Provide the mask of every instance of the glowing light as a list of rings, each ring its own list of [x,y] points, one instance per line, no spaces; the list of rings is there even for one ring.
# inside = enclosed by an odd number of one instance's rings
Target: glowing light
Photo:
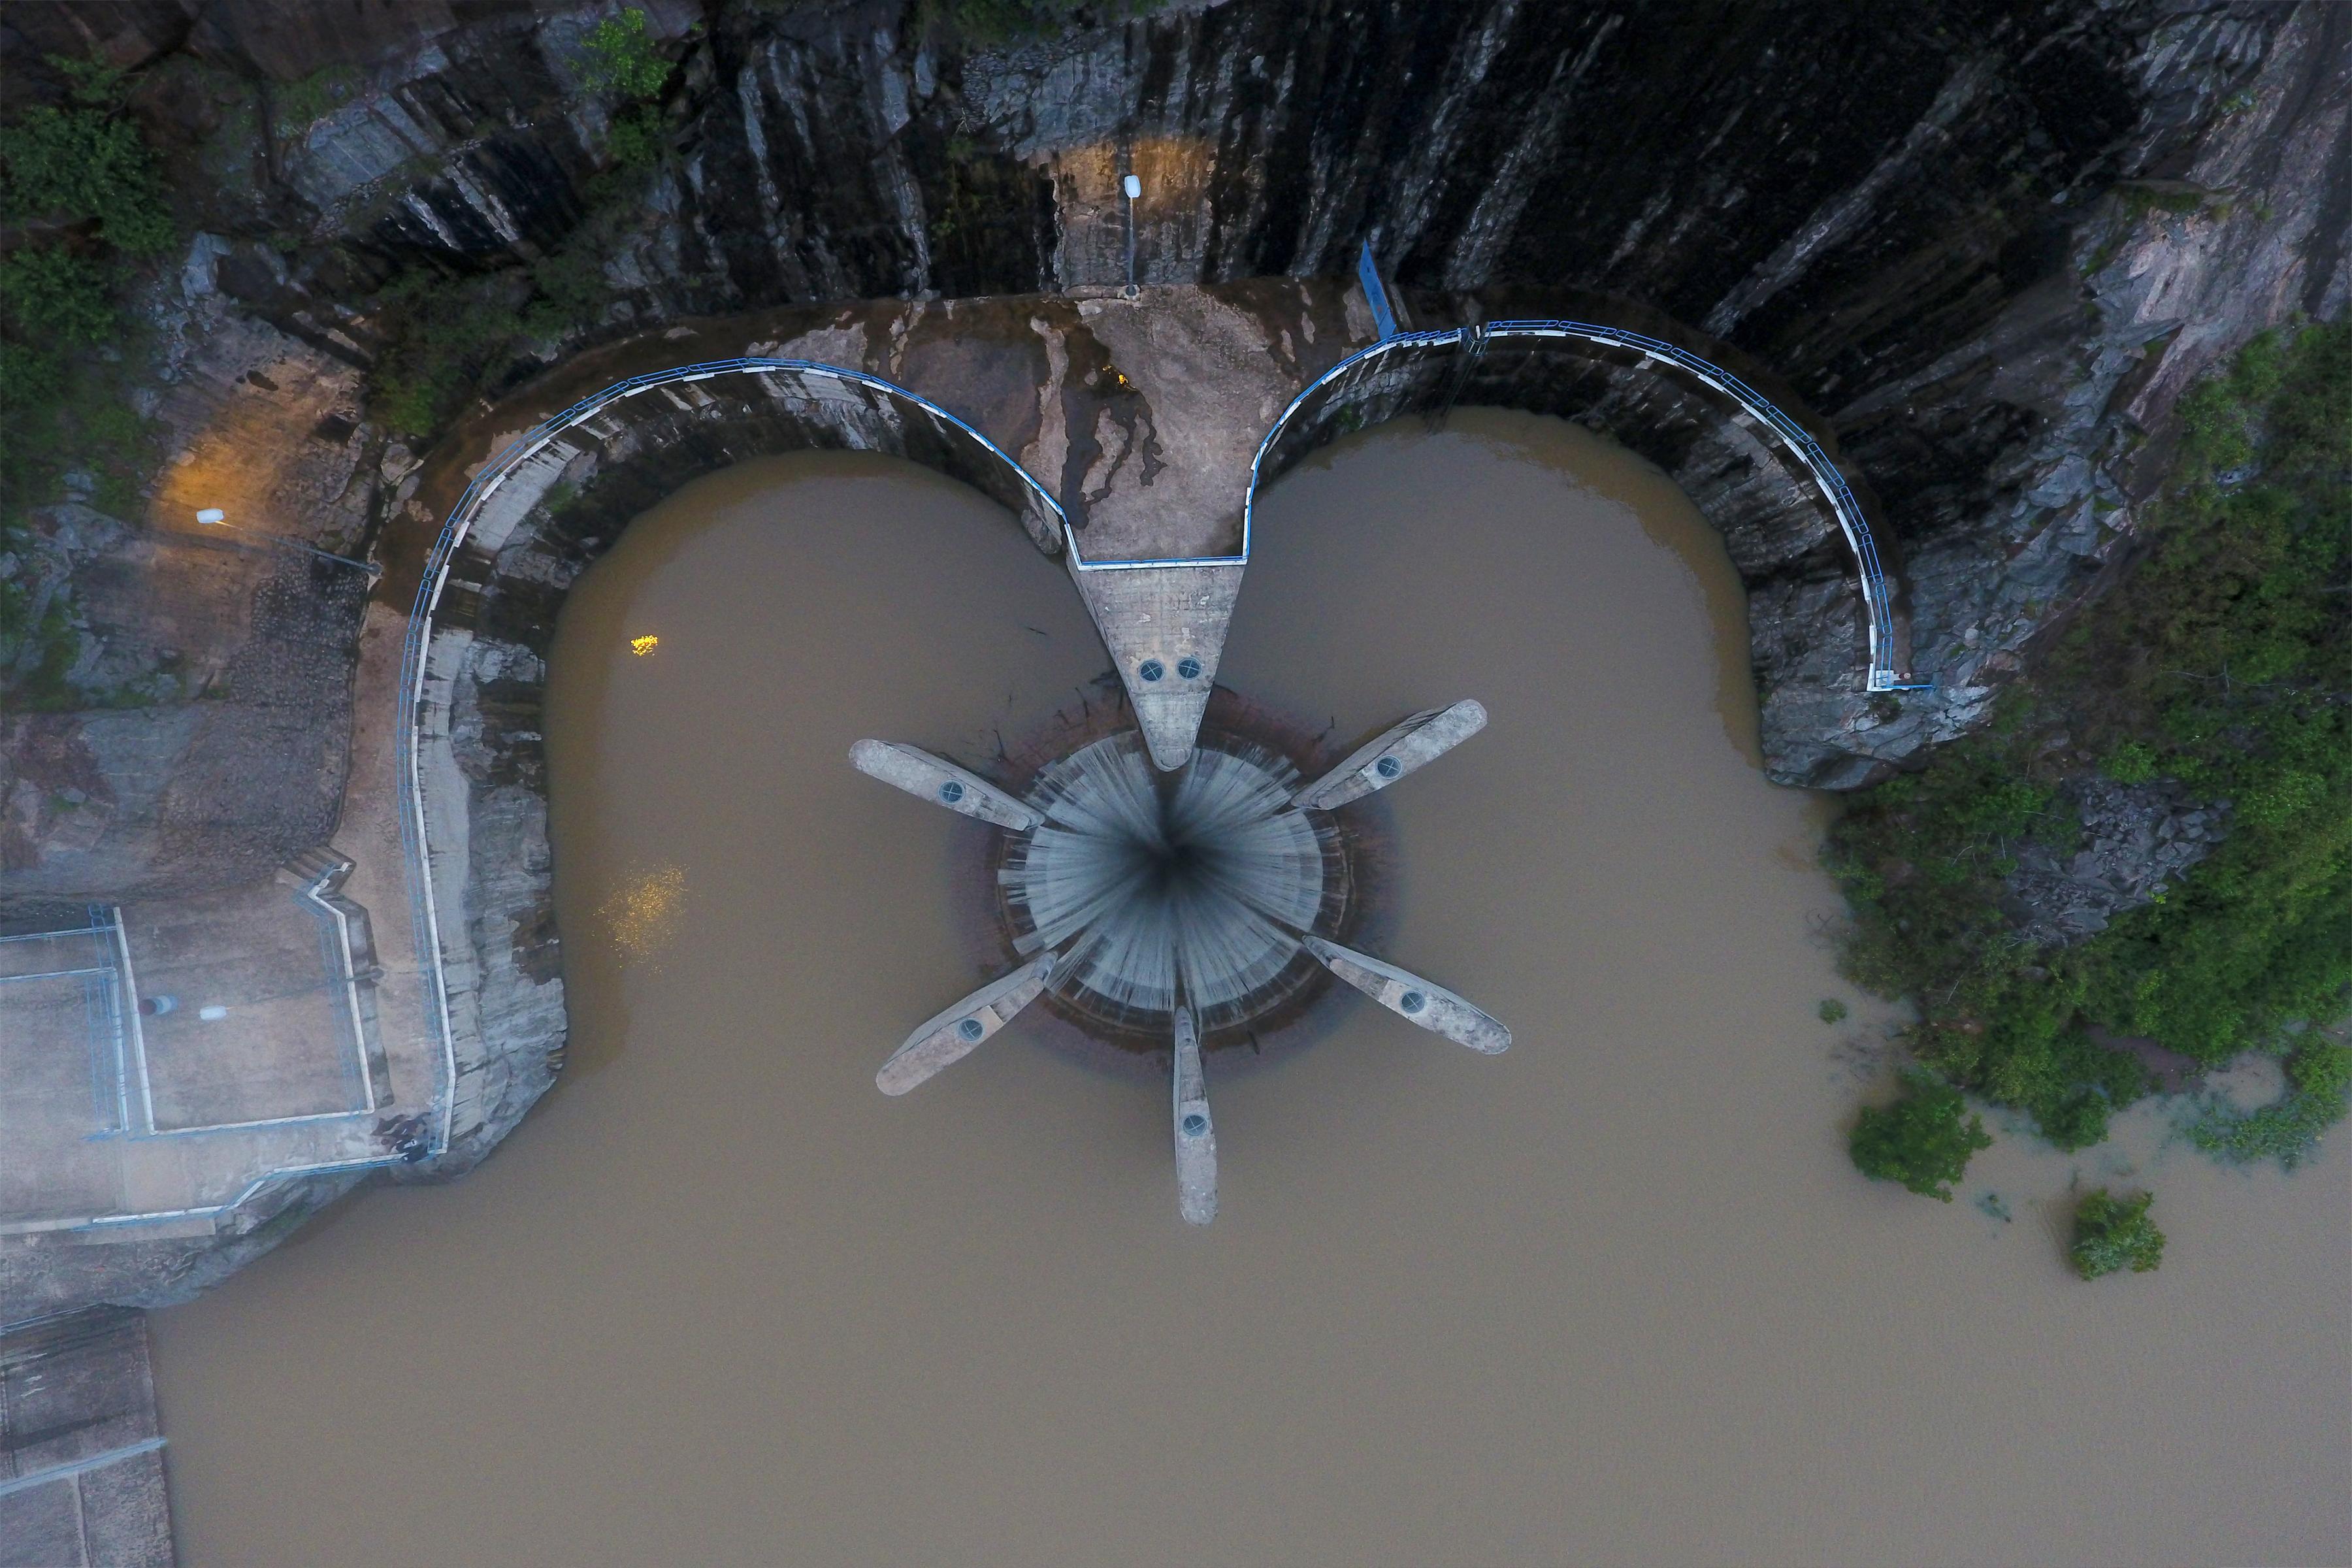
[[[642,658],[648,655],[656,650],[659,643],[659,637],[651,635],[632,637],[628,646],[635,656]]]
[[[598,918],[626,961],[643,961],[656,956],[675,940],[686,888],[686,878],[681,868],[665,867],[624,881],[598,908]]]

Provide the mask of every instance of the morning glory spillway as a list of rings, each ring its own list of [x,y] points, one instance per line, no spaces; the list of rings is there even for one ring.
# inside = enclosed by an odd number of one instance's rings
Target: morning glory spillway
[[[1162,782],[1137,734],[1129,731],[1096,741],[1041,771],[1029,795],[1046,821],[1009,846],[999,878],[1005,913],[1021,952],[1061,950],[1055,991],[1083,1010],[1139,1024],[1165,1020],[1183,999],[1207,1030],[1229,1026],[1264,1014],[1296,990],[1303,965],[1300,934],[1337,921],[1348,888],[1339,832],[1292,804],[1298,772],[1285,757],[1247,741],[1212,737],[1181,773]]]

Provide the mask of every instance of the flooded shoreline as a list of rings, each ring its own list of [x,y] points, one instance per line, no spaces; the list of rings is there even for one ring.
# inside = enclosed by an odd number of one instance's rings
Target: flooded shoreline
[[[548,719],[557,887],[574,1028],[566,1079],[495,1157],[457,1187],[362,1193],[205,1300],[153,1319],[182,1560],[203,1564],[464,1562],[2324,1562],[2344,1545],[2351,1165],[2332,1147],[2294,1178],[2221,1170],[2162,1139],[2154,1107],[2079,1160],[2004,1137],[1948,1208],[1860,1179],[1841,1138],[1885,1015],[1840,982],[1819,931],[1839,905],[1813,862],[1822,810],[1759,775],[1740,589],[1717,540],[1654,471],[1558,422],[1472,410],[1440,435],[1386,428],[1324,454],[1269,492],[1222,673],[1244,698],[1345,736],[1463,696],[1486,703],[1490,729],[1389,795],[1396,885],[1381,952],[1490,1005],[1518,1035],[1508,1056],[1482,1060],[1358,1005],[1309,1045],[1212,1080],[1224,1170],[1217,1226],[1192,1235],[1174,1218],[1162,1087],[1086,1069],[1013,1027],[901,1102],[874,1093],[872,1070],[908,1028],[979,978],[954,896],[958,824],[854,774],[846,746],[869,733],[975,756],[1034,728],[1102,672],[1103,653],[1066,578],[978,497],[906,466],[845,458],[772,460],[714,475],[655,509],[574,591],[554,652]],[[2151,1182],[2173,1245],[2159,1276],[2081,1285],[2060,1257],[2072,1183]]]

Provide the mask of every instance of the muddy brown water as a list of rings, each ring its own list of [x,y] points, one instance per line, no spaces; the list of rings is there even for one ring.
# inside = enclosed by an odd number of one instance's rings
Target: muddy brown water
[[[1205,1233],[1177,1221],[1164,1088],[1044,1048],[1019,1025],[902,1101],[875,1092],[872,1071],[906,1031],[979,978],[949,916],[952,819],[854,773],[844,753],[866,733],[981,752],[1087,687],[1105,660],[1066,579],[970,491],[877,458],[769,460],[706,479],[647,515],[574,594],[556,647],[549,728],[575,1043],[566,1079],[484,1168],[452,1188],[365,1192],[204,1300],[153,1321],[176,1524],[191,1568],[352,1563],[2326,1563],[2352,1556],[2352,1165],[2340,1142],[2293,1178],[2216,1170],[2136,1110],[2116,1146],[2074,1160],[2005,1137],[1948,1207],[1858,1177],[1840,1142],[1887,1016],[1839,982],[1817,930],[1837,903],[1812,860],[1825,806],[1759,777],[1738,588],[1715,537],[1657,474],[1566,425],[1472,411],[1438,437],[1392,426],[1324,456],[1270,494],[1223,674],[1255,700],[1349,735],[1465,695],[1492,710],[1488,731],[1391,794],[1396,863],[1388,954],[1466,993],[1516,1028],[1509,1054],[1483,1059],[1360,1005],[1304,1049],[1209,1066],[1222,1156],[1222,1213]],[[2083,1285],[2064,1271],[2059,1244],[2075,1181],[2152,1184],[2171,1244],[2160,1274]],[[1829,995],[1856,1006],[1837,1028],[1815,1016]]]

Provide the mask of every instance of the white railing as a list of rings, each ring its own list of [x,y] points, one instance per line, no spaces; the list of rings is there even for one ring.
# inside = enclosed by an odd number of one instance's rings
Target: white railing
[[[1064,540],[1075,547],[1064,510],[1048,490],[987,437],[940,405],[887,380],[844,367],[796,359],[748,357],[693,364],[629,378],[583,398],[524,433],[483,466],[457,500],[427,558],[404,644],[397,731],[397,784],[419,969],[425,982],[427,1027],[438,1039],[444,1074],[433,1155],[446,1152],[451,1142],[457,1084],[456,1047],[440,951],[439,914],[426,856],[425,822],[417,732],[433,622],[455,557],[485,504],[514,471],[566,432],[622,400],[658,387],[736,374],[764,374],[781,372],[819,376],[875,391],[915,407],[961,434],[1004,464],[1028,493],[1059,524]]]
[[[1475,328],[1399,333],[1344,359],[1300,392],[1270,427],[1253,458],[1249,488],[1244,502],[1242,548],[1238,557],[1155,564],[1245,564],[1250,552],[1255,497],[1265,478],[1265,464],[1297,414],[1341,381],[1355,379],[1383,355],[1443,350],[1468,354],[1496,342],[1519,339],[1571,341],[1635,352],[1649,360],[1668,362],[1729,398],[1784,444],[1826,500],[1856,561],[1858,586],[1864,605],[1868,641],[1865,689],[1882,691],[1921,689],[1896,668],[1891,586],[1861,508],[1833,461],[1801,425],[1729,372],[1674,344],[1619,328],[1565,321],[1506,321]]]

